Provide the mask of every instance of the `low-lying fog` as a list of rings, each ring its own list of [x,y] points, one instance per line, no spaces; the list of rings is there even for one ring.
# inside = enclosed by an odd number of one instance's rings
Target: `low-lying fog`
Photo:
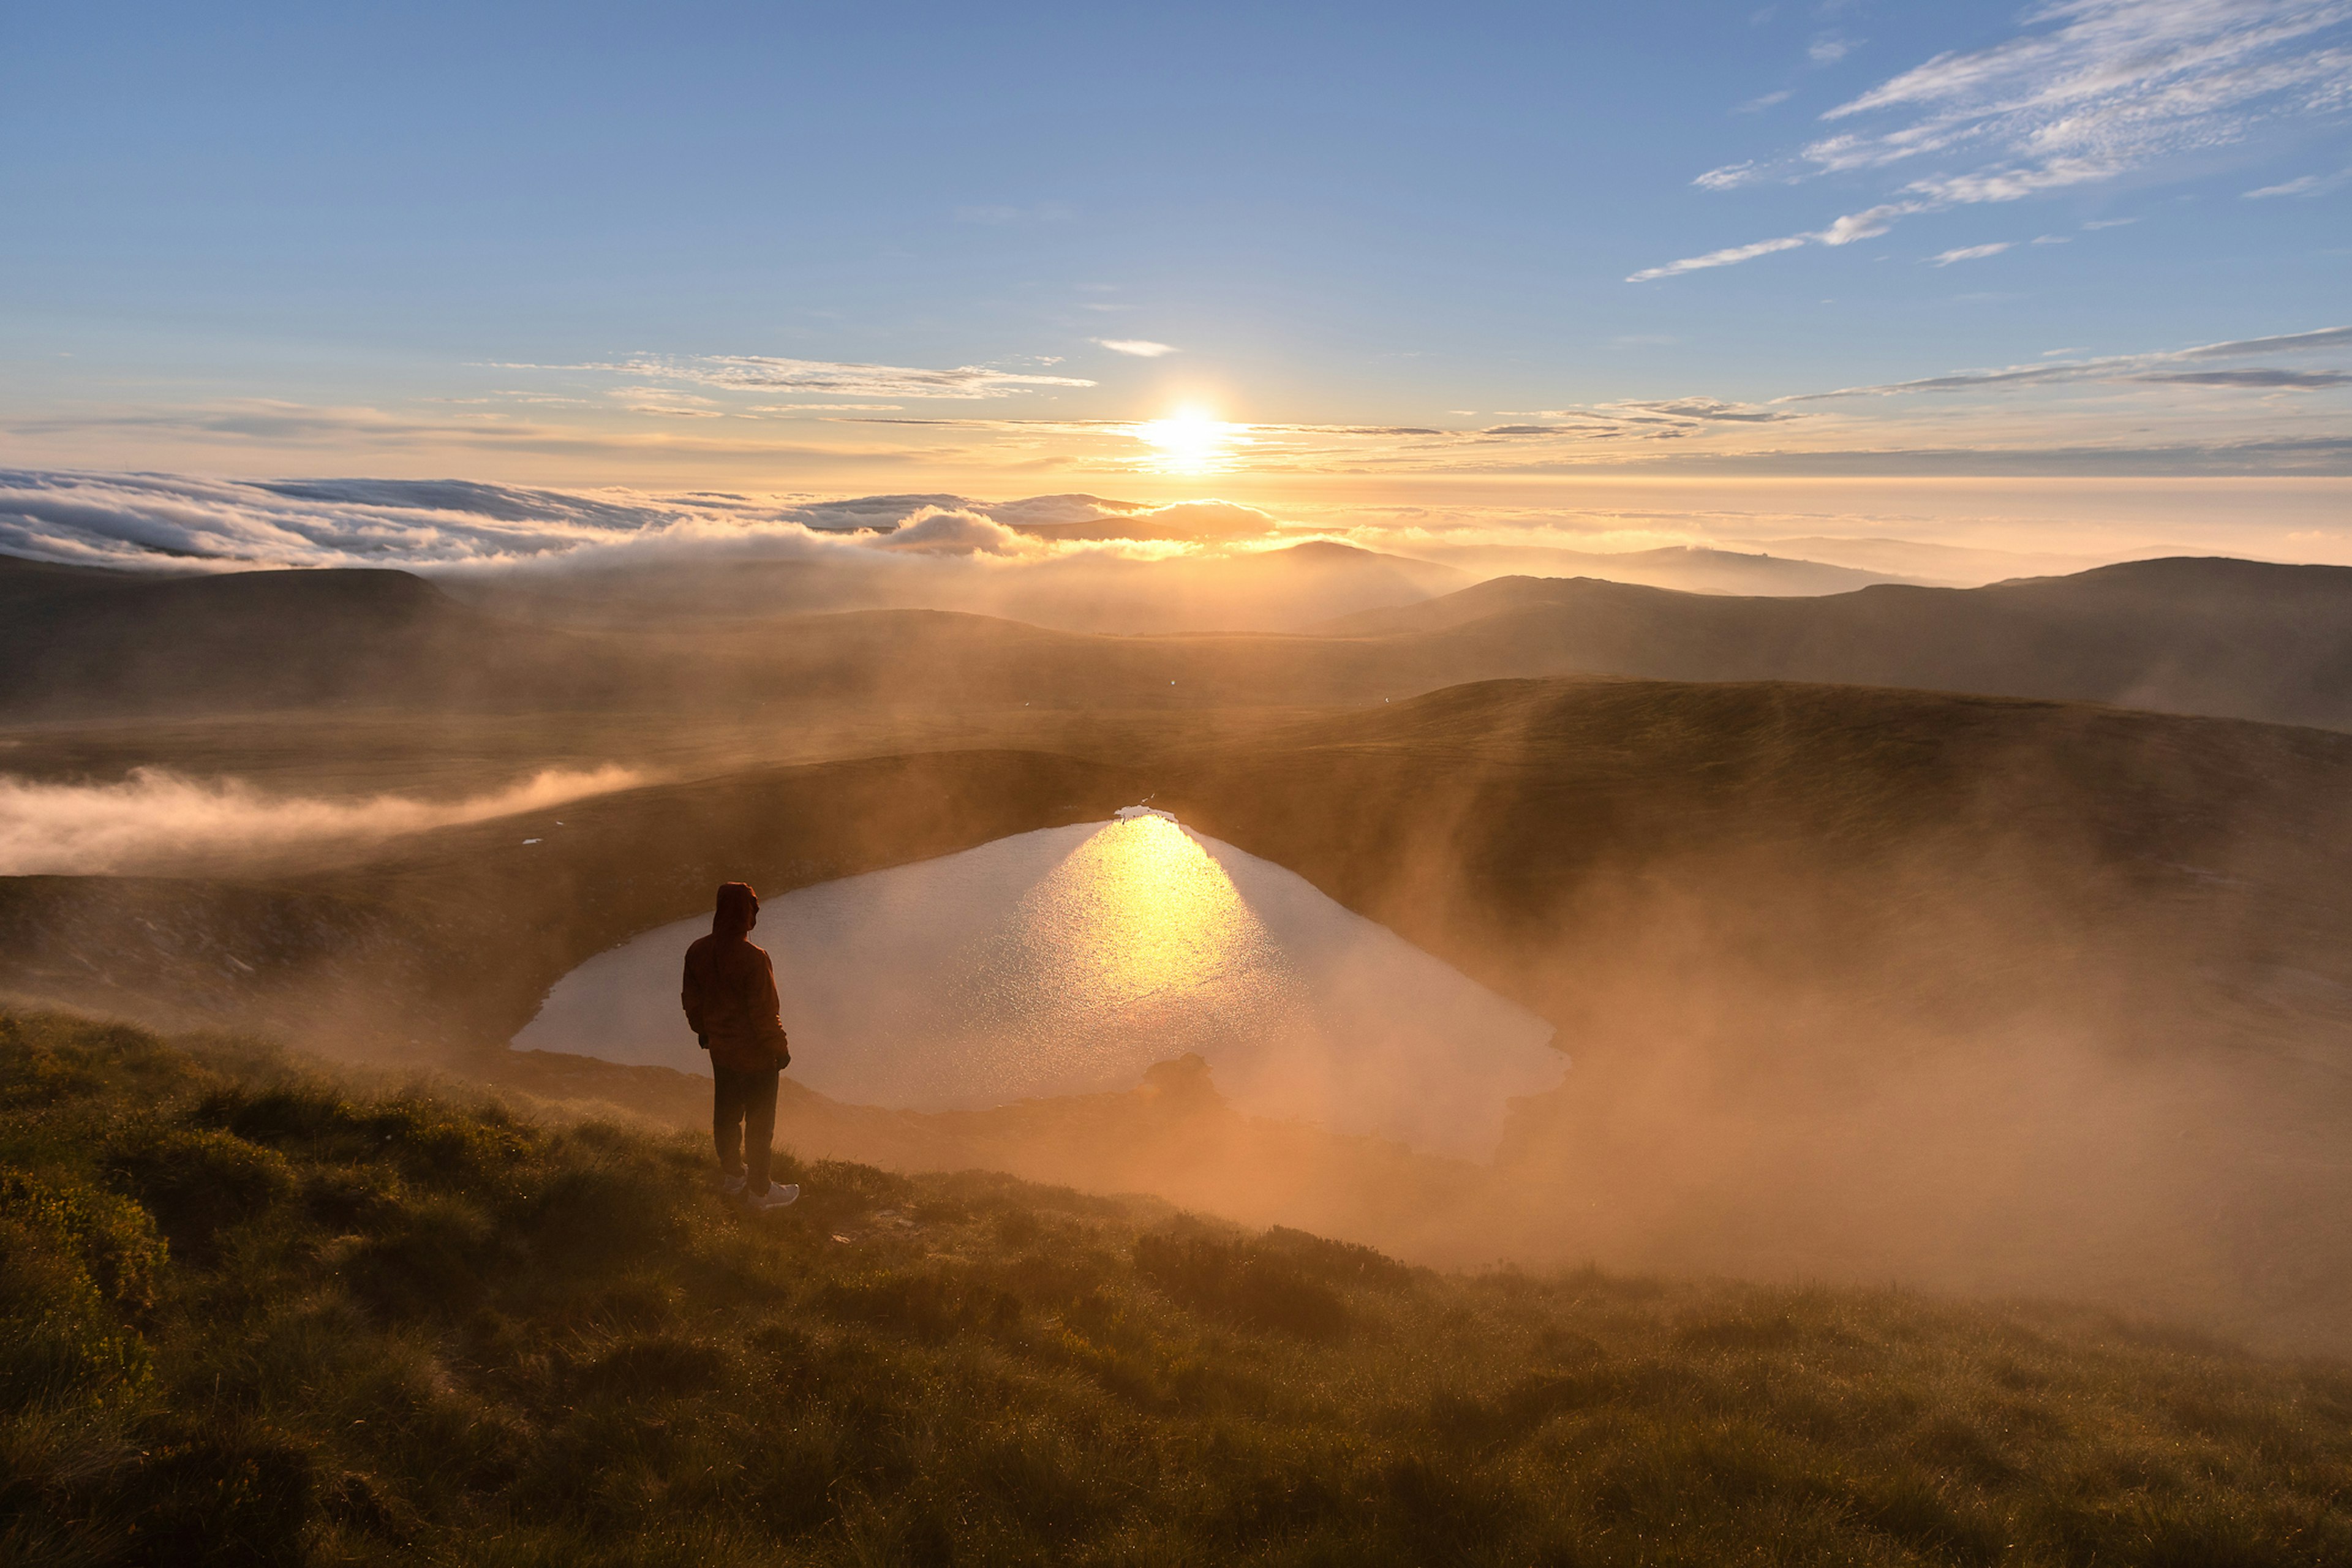
[[[1547,1023],[1387,931],[1333,902],[1296,874],[1150,814],[1013,837],[954,856],[804,889],[765,901],[753,939],[772,952],[793,1048],[793,1077],[839,1101],[925,1110],[983,1108],[1031,1098],[1129,1089],[1153,1063],[1197,1051],[1222,1093],[1244,1112],[1390,1138],[1426,1151],[1484,1160],[1495,1152],[1508,1100],[1557,1086],[1565,1068]],[[708,1059],[686,1028],[677,999],[682,953],[709,921],[702,916],[655,930],[581,966],[559,983],[514,1045],[707,1072]]]
[[[190,868],[264,850],[370,842],[437,827],[483,821],[620,790],[646,782],[640,772],[614,764],[589,769],[549,770],[506,787],[455,799],[436,800],[393,794],[338,800],[269,794],[236,778],[195,779],[163,768],[139,767],[119,781],[57,782],[0,774],[0,876],[157,874]]]

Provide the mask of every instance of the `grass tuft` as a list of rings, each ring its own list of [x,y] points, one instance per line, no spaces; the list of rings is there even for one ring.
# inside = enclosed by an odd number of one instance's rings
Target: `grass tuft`
[[[1136,1272],[1171,1299],[1198,1311],[1248,1329],[1326,1341],[1343,1339],[1352,1323],[1351,1314],[1340,1294],[1299,1261],[1292,1248],[1181,1231],[1138,1237],[1133,1252]]]

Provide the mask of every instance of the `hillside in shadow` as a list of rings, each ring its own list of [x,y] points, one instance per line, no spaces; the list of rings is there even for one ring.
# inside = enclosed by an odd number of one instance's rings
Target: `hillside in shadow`
[[[2183,558],[2121,563],[2071,575],[1955,590],[1886,584],[1821,597],[1789,599],[1693,595],[1584,579],[1506,577],[1421,605],[1344,617],[1317,629],[1329,635],[1402,640],[1453,666],[1485,665],[1496,674],[1603,672],[1680,679],[1792,679],[2054,698],[2337,727],[2352,722],[2352,568]]]
[[[989,616],[1065,631],[1141,634],[1298,630],[1336,616],[1412,604],[1468,586],[1478,578],[1473,572],[1326,540],[1234,552],[1150,557],[1082,553],[976,569],[971,562],[894,559],[886,551],[838,549],[807,557],[712,563],[684,558],[601,564],[595,560],[443,581],[459,599],[499,614],[573,627],[643,629],[856,609],[935,610]],[[1098,531],[1070,524],[1076,535],[1041,526],[1022,531],[1048,537],[1096,537]]]
[[[1787,679],[2058,699],[2334,727],[2352,724],[2352,569],[2173,559],[1966,591],[1887,584],[1812,598],[1728,597],[1575,579],[1498,579],[1453,595],[1329,621],[1315,635],[1132,636],[1057,630],[994,616],[908,608],[756,616],[741,598],[702,606],[654,573],[636,608],[625,592],[595,615],[526,596],[469,595],[471,605],[405,573],[332,571],[160,579],[0,563],[0,712],[27,718],[329,707],[524,712],[661,707],[719,714],[816,700],[933,710],[978,706],[1161,709],[1367,704],[1499,677],[1608,674],[1685,680]],[[1141,586],[1099,604],[1099,622],[1150,621]]]

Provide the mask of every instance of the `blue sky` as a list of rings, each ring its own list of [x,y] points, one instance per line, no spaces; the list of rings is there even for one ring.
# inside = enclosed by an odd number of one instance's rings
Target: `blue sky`
[[[362,473],[825,493],[868,489],[1415,495],[1612,476],[2341,476],[2351,470],[2352,243],[2352,5],[2344,0],[2107,0],[2022,10],[2012,5],[1283,6],[16,6],[0,67],[0,457],[25,465],[241,474]]]

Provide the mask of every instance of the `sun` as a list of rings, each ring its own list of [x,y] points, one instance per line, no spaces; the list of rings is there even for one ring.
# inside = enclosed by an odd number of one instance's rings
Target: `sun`
[[[1135,434],[1157,451],[1152,466],[1164,471],[1198,474],[1217,468],[1241,438],[1242,426],[1220,421],[1205,409],[1187,405],[1162,418],[1138,425]]]

